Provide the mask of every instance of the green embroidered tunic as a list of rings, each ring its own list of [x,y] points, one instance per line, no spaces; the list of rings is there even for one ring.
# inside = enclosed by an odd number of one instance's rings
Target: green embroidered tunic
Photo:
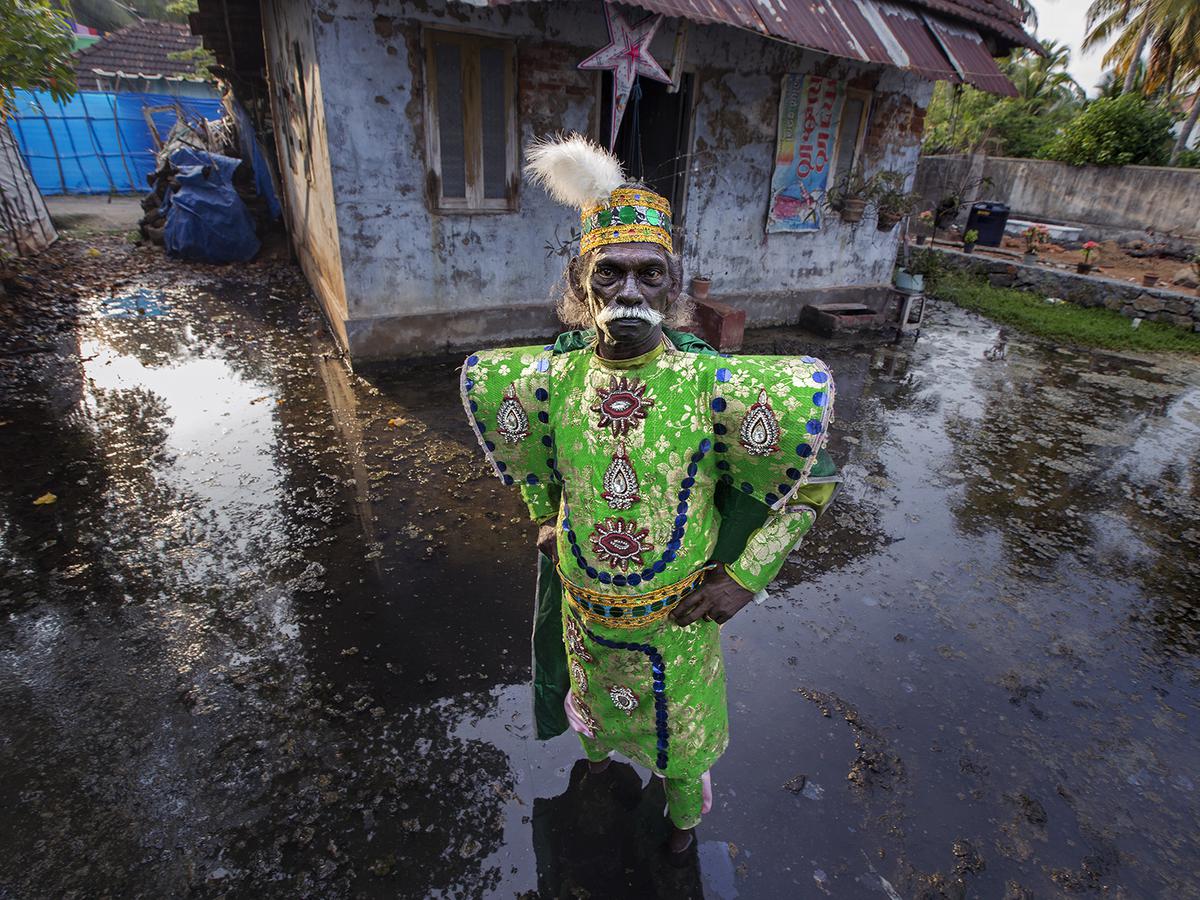
[[[508,484],[519,484],[535,520],[557,519],[559,564],[563,582],[562,621],[572,695],[595,735],[587,751],[616,750],[672,779],[696,779],[719,757],[729,739],[718,625],[703,620],[681,629],[667,615],[677,602],[700,585],[711,560],[723,560],[728,574],[749,590],[763,590],[830,500],[839,480],[822,449],[832,414],[835,385],[826,366],[812,357],[732,357],[681,351],[673,339],[634,360],[600,359],[591,345],[561,353],[552,345],[480,352],[469,356],[461,374],[464,404],[495,472]],[[732,496],[763,508],[761,524],[730,553],[721,526]]]

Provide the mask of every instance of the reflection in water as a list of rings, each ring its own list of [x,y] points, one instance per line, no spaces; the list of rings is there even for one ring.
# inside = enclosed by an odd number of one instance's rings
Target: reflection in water
[[[661,779],[650,775],[647,785],[630,764],[613,761],[603,773],[590,773],[586,760],[578,760],[572,768],[567,789],[557,797],[535,799],[532,817],[533,839],[537,862],[537,891],[541,897],[603,896],[608,897],[702,897],[696,852],[689,853],[687,863],[677,869],[665,863],[662,846],[670,832],[663,812],[667,801]]]
[[[24,339],[59,351],[0,359],[0,748],[0,891],[22,896],[113,894],[335,897],[456,896],[1051,896],[1107,892],[1131,897],[1200,896],[1197,590],[1200,556],[1200,380],[1190,362],[1124,359],[1042,345],[934,303],[919,341],[878,347],[820,342],[787,328],[749,336],[751,352],[818,352],[838,374],[839,400],[832,446],[849,479],[843,498],[790,561],[769,602],[741,614],[722,631],[730,680],[731,749],[714,770],[716,801],[689,867],[669,869],[656,856],[665,824],[658,780],[621,762],[592,780],[572,739],[533,740],[527,686],[534,530],[517,499],[484,471],[456,399],[455,359],[395,368],[370,380],[343,370],[289,269],[256,280],[253,266],[198,287],[200,268],[169,266],[125,316],[84,304],[78,330]],[[137,313],[150,296],[159,315]],[[31,504],[49,490],[57,504]]]

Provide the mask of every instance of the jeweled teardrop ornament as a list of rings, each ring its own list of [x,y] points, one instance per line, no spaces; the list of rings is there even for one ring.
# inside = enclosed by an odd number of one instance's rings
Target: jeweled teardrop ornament
[[[529,419],[515,392],[515,384],[510,384],[498,409],[496,417],[498,431],[506,442],[515,443],[526,437],[529,433]]]
[[[778,451],[778,445],[781,433],[780,425],[771,407],[765,390],[760,390],[757,402],[752,405],[743,418],[740,428],[740,441],[748,453],[757,456],[764,456]]]
[[[604,489],[601,496],[606,500],[611,508],[618,510],[629,510],[640,498],[638,493],[639,487],[637,475],[628,459],[624,442],[620,442],[612,457],[612,461],[606,470],[603,480]]]

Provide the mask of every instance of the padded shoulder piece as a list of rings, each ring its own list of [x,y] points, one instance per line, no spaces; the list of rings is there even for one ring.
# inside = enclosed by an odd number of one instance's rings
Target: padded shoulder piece
[[[462,368],[460,385],[464,409],[497,476],[506,484],[517,482],[532,484],[554,480],[553,441],[549,415],[551,361],[553,345],[481,351],[468,357]]]
[[[718,467],[722,481],[778,510],[782,508],[798,489],[809,482],[826,438],[834,403],[834,383],[828,367],[818,359],[807,356],[748,356],[711,359],[714,372],[712,405]]]

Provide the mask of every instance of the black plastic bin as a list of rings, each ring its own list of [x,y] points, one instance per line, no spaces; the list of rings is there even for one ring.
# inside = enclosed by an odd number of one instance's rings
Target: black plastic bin
[[[990,202],[978,202],[973,204],[969,213],[964,232],[974,229],[978,231],[978,237],[977,244],[994,247],[1000,247],[1011,209],[1006,204]]]

